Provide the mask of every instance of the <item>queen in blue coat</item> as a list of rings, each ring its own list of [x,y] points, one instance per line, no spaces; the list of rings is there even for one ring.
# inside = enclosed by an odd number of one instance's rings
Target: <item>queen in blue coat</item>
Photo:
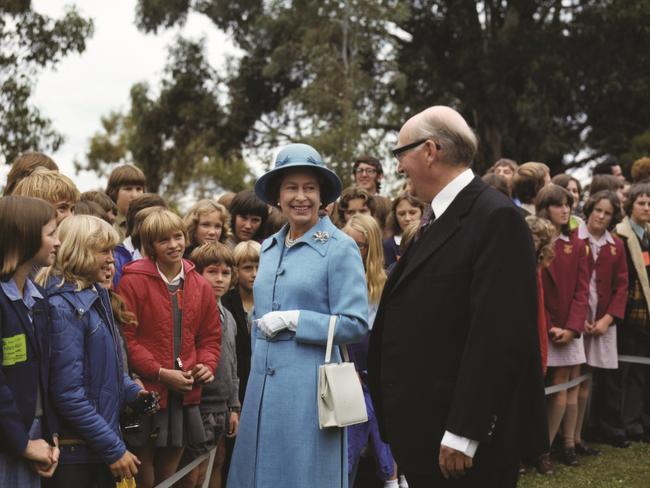
[[[252,363],[239,430],[228,478],[228,488],[286,487],[290,488],[347,487],[347,442],[344,428],[319,429],[317,406],[318,367],[323,363],[330,315],[337,317],[334,341],[337,345],[358,342],[367,334],[367,297],[363,264],[355,242],[335,227],[327,217],[319,217],[319,210],[336,199],[341,192],[341,183],[336,174],[326,168],[318,152],[307,144],[291,144],[279,152],[273,169],[259,179],[255,188],[257,196],[269,204],[278,206],[288,220],[288,225],[262,243],[259,269],[254,286],[254,324],[252,332]],[[339,351],[335,348],[333,360],[340,360]]]

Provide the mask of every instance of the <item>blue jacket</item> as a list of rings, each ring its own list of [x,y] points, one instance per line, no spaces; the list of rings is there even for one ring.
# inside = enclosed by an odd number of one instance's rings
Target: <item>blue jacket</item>
[[[77,291],[75,284],[67,282],[58,287],[59,279],[51,279],[47,287],[51,312],[52,328],[51,340],[52,348],[52,365],[51,388],[53,401],[61,422],[60,434],[62,439],[71,441],[62,444],[60,463],[67,464],[101,462],[109,465],[121,458],[126,449],[120,433],[119,416],[125,404],[135,400],[140,389],[128,376],[122,367],[121,338],[113,319],[108,292],[98,286]]]
[[[113,280],[113,289],[117,289],[120,280],[122,276],[124,266],[134,260],[133,255],[123,244],[119,244],[114,248],[113,253],[114,258],[115,274]]]
[[[49,363],[50,355],[48,310],[46,300],[38,297],[32,309],[32,322],[23,303],[11,301],[0,287],[0,336],[2,340],[0,351],[0,434],[0,451],[18,456],[22,455],[29,439],[29,430],[35,416],[37,383],[40,383],[43,412],[42,422],[43,428],[43,438],[52,443],[52,434],[57,431],[58,425],[49,398],[48,386],[49,382]],[[45,291],[37,288],[44,296]]]

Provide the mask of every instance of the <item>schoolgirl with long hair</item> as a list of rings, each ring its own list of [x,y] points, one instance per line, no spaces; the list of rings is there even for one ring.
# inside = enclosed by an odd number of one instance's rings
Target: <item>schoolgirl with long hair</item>
[[[573,201],[570,193],[559,185],[550,184],[541,189],[535,201],[536,215],[551,222],[559,233],[554,243],[555,256],[551,264],[542,271],[545,307],[549,324],[548,335],[548,360],[550,383],[554,385],[566,382],[580,375],[580,366],[586,362],[582,335],[587,317],[589,282],[587,247],[584,241],[579,238],[576,233],[569,230],[569,221]],[[566,465],[577,465],[575,451],[575,432],[578,414],[577,402],[579,386],[567,390],[561,391],[547,398],[547,414],[549,426],[549,438],[552,443],[562,422],[564,436],[563,441],[562,458]]]
[[[119,422],[120,414],[127,404],[148,393],[131,380],[124,368],[124,360],[120,344],[120,335],[112,313],[108,292],[101,286],[113,261],[112,251],[120,239],[117,232],[104,220],[89,215],[77,215],[64,220],[59,227],[61,245],[54,264],[40,271],[37,279],[47,290],[52,323],[51,336],[51,389],[53,402],[60,419],[61,464],[54,477],[55,487],[84,486],[113,487],[116,479],[131,478],[138,472],[139,459],[128,451],[122,437]]]
[[[366,361],[368,349],[368,340],[366,337],[362,342],[348,346],[352,357],[361,377],[369,420],[365,423],[348,427],[348,448],[349,486],[354,486],[355,479],[361,452],[368,443],[371,447],[375,458],[378,476],[384,483],[384,487],[397,487],[397,468],[389,446],[382,441],[379,434],[378,426],[366,381],[367,377],[367,370]],[[368,323],[371,330],[387,276],[384,270],[384,259],[382,243],[382,233],[375,219],[369,215],[357,214],[350,218],[343,229],[356,243],[359,248],[364,265],[368,292],[369,315]]]
[[[578,229],[578,236],[586,242],[589,247],[590,280],[589,285],[589,303],[588,316],[585,325],[584,340],[587,363],[583,367],[583,372],[590,372],[592,367],[597,380],[607,378],[607,373],[603,374],[603,370],[618,370],[617,335],[617,324],[621,323],[625,315],[628,289],[628,275],[626,257],[624,244],[620,238],[610,233],[622,218],[617,194],[610,191],[601,191],[590,196],[583,209],[586,220]],[[580,385],[578,401],[578,419],[575,432],[575,446],[577,454],[586,455],[597,455],[598,451],[586,445],[582,440],[582,427],[590,395],[591,380],[587,380]],[[594,389],[594,399],[595,413],[608,400],[606,381],[596,382],[600,385]]]
[[[51,477],[57,465],[59,455],[58,440],[52,435],[59,430],[49,395],[50,355],[49,324],[45,292],[30,280],[30,274],[35,267],[49,266],[53,263],[60,245],[56,233],[56,212],[50,204],[40,199],[28,197],[11,196],[0,198],[0,334],[2,341],[0,352],[0,436],[0,486],[41,487],[40,476]],[[30,465],[37,466],[36,471]]]
[[[425,207],[424,203],[409,193],[402,192],[393,201],[391,207],[391,212],[388,218],[388,225],[390,228],[392,236],[383,241],[384,263],[385,268],[387,268],[397,261],[401,255],[400,247],[404,232],[412,222],[420,222]]]

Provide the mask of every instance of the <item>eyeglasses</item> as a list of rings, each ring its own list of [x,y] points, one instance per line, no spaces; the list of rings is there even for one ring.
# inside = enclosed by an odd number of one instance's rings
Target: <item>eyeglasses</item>
[[[357,168],[354,172],[355,175],[362,175],[364,174],[369,176],[373,176],[377,174],[379,172],[374,168]]]
[[[403,158],[405,153],[410,150],[415,148],[420,145],[426,142],[431,139],[425,138],[402,146],[394,149],[391,151],[394,157],[399,161]],[[436,149],[439,150],[441,149],[440,143],[434,142]]]

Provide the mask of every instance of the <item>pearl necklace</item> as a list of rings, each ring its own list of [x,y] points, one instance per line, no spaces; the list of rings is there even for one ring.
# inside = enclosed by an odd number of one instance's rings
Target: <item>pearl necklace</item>
[[[295,239],[291,239],[289,236],[289,232],[287,232],[285,239],[285,246],[288,248],[290,248],[294,246],[296,242],[301,238],[299,237]]]

